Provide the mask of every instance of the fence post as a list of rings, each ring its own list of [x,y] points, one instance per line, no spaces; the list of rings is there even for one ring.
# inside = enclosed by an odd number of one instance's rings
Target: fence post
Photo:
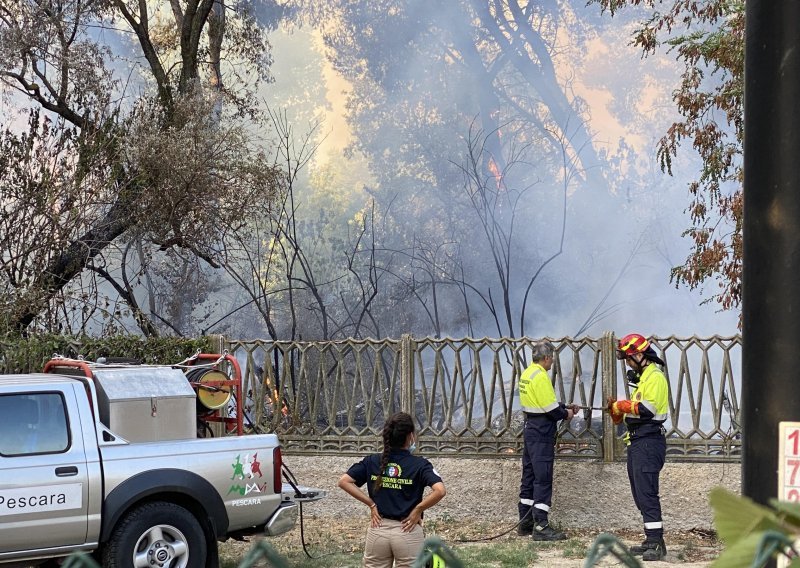
[[[414,361],[413,354],[415,347],[415,342],[410,334],[402,334],[400,344],[401,344],[400,395],[400,410],[413,416],[414,400],[415,391],[414,384]]]
[[[209,338],[210,346],[210,353],[217,353],[222,354],[227,347],[226,343],[225,336],[221,334],[208,334],[207,337]]]
[[[601,376],[602,398],[602,405],[605,405],[607,398],[616,396],[616,351],[615,338],[613,332],[605,332],[600,340],[600,344],[602,368]],[[615,461],[616,455],[616,438],[615,434],[616,430],[610,415],[608,412],[603,413],[603,436],[602,440],[603,454],[603,461],[606,463],[611,463]]]

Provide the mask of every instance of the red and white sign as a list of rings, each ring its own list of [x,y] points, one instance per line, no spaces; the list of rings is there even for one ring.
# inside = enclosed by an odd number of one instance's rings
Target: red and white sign
[[[800,422],[780,422],[779,472],[778,489],[778,499],[783,501],[800,502]]]

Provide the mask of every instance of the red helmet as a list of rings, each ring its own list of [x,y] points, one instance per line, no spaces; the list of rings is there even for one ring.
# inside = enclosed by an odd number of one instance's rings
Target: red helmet
[[[617,359],[624,359],[637,353],[643,353],[647,351],[650,345],[647,339],[643,336],[639,334],[633,333],[625,336],[619,340],[617,355]]]

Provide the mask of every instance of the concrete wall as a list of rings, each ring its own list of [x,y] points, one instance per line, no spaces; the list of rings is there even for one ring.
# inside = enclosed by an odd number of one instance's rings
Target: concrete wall
[[[566,528],[583,528],[604,530],[627,529],[641,530],[642,521],[632,499],[624,462],[611,464],[585,460],[575,461],[556,459],[552,520]],[[489,520],[513,523],[516,519],[521,464],[519,459],[432,458],[432,462],[444,481],[448,491],[448,496],[425,516],[435,518],[446,515],[452,518],[476,521]],[[697,528],[712,529],[713,519],[707,496],[714,486],[723,486],[738,493],[740,489],[741,464],[679,463],[668,462],[661,474],[661,496],[663,517],[667,531]],[[284,460],[301,484],[330,490],[326,498],[305,508],[306,513],[334,519],[367,514],[365,506],[351,498],[335,486],[339,478],[357,458],[347,457],[285,455]]]

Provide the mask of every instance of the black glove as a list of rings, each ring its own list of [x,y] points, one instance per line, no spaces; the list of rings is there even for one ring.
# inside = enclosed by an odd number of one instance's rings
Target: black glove
[[[626,373],[626,377],[629,384],[634,385],[638,385],[641,375],[642,374],[632,369],[629,369]]]

